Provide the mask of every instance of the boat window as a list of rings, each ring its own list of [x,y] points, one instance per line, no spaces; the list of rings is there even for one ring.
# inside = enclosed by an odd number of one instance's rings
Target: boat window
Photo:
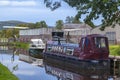
[[[97,37],[95,39],[94,37],[95,45],[97,48],[105,48],[106,46],[105,38]]]
[[[82,38],[81,41],[81,49],[84,50],[85,38]]]
[[[47,51],[51,51],[52,49],[53,48],[49,45],[47,45]]]
[[[71,49],[67,48],[66,53],[68,55],[73,55],[73,53],[74,49]]]
[[[85,39],[85,43],[84,41],[86,47],[87,47],[89,43],[89,39],[86,37]]]

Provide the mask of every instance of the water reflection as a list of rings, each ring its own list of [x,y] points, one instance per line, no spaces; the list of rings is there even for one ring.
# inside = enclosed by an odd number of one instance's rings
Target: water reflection
[[[43,58],[43,49],[31,49],[33,48],[29,49],[29,55],[33,57],[37,58],[41,59],[39,58]]]
[[[87,69],[87,70],[82,68],[82,70],[79,66],[81,65],[73,64],[69,64],[65,63],[64,65],[64,62],[61,62],[57,60],[55,60],[51,58],[52,59],[44,59],[44,61],[46,73],[50,74],[57,77],[58,79],[59,80],[107,80],[108,78],[108,71],[107,70],[103,70],[99,69],[100,70],[95,70]]]
[[[108,73],[109,72],[108,70],[104,70],[98,69],[99,70],[93,69],[84,69],[80,67],[82,65],[78,65],[67,63],[67,62],[54,59],[50,58],[36,58],[32,56],[29,56],[29,50],[19,49],[14,48],[12,52],[11,50],[9,53],[9,50],[5,51],[4,52],[0,50],[0,62],[7,66],[20,80],[113,80],[113,78],[109,78],[113,76]],[[14,60],[13,62],[11,59],[12,58],[14,58]],[[18,54],[19,52],[19,56],[15,54]],[[13,56],[14,53],[14,57]],[[119,76],[118,74],[117,76]],[[116,80],[115,78],[114,80]]]
[[[12,55],[13,57],[14,50],[12,50],[12,53],[8,51],[1,52],[0,50],[0,62],[9,68],[10,71],[14,73],[12,74],[15,74],[19,79],[20,80],[55,80],[57,79],[53,76],[49,76],[51,75],[46,74],[44,67],[39,66],[39,67],[35,65],[33,65],[38,63],[33,62],[34,64],[30,63],[22,62],[24,61],[19,60],[19,56],[18,55],[14,55],[14,61],[11,60]],[[19,52],[23,52],[23,51],[22,49],[18,49],[17,52],[18,53]],[[25,53],[20,53],[23,55],[29,56]],[[43,60],[41,61],[36,61],[38,62],[41,63],[39,62],[43,62]],[[24,49],[25,52],[29,52],[27,51],[25,51]],[[34,60],[33,58],[32,60]],[[38,64],[40,65],[42,64]]]

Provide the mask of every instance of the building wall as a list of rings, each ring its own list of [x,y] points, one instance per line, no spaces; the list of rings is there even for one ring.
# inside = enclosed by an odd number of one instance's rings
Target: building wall
[[[99,34],[106,35],[108,37],[110,45],[111,44],[120,44],[120,25],[116,24],[116,25],[113,29],[110,25],[110,27],[106,27],[104,31],[101,31],[99,28],[101,27],[97,27],[93,29],[88,26],[89,25],[83,24],[67,24],[63,26],[65,27],[61,30],[59,30],[64,32],[64,37],[67,41],[68,37],[68,32],[69,34],[69,38],[70,40],[68,41],[75,43],[79,43],[81,38],[81,36],[87,35],[90,34]],[[50,34],[54,31],[59,31],[54,28],[40,28],[38,29],[32,29],[24,30],[20,30],[19,35],[20,33],[20,41],[29,42],[31,42],[29,41],[33,38],[40,38],[44,40],[45,42],[51,40],[52,40],[52,34]],[[68,29],[71,31],[66,31],[66,29]]]
[[[36,39],[40,38],[44,40],[46,43],[46,41],[51,39],[52,38],[51,35],[52,37],[51,32],[54,31],[54,28],[40,28],[38,29],[30,29],[24,30],[20,30],[19,34],[20,36],[19,40],[23,42],[30,42],[31,39],[36,38]]]
[[[88,25],[82,24],[67,24],[67,28],[65,25],[64,28],[61,30],[59,30],[64,32],[64,37],[67,41],[68,35],[69,32],[70,42],[76,43],[81,42],[78,40],[82,37],[80,36],[91,34],[91,29]],[[50,34],[54,31],[59,31],[54,28],[40,28],[38,29],[32,29],[24,30],[20,30],[19,35],[20,33],[20,39],[18,40],[26,42],[30,42],[30,39],[35,38],[42,38],[40,39],[44,40],[44,42],[45,42],[49,40],[52,40],[52,34]],[[72,31],[65,31],[65,29],[69,29]],[[75,29],[77,30],[74,30]]]
[[[109,40],[110,44],[120,44],[120,25],[116,24],[114,28],[112,26],[106,27],[104,31],[101,31],[99,28],[101,27],[94,28],[91,32],[91,34],[102,34],[107,36]]]

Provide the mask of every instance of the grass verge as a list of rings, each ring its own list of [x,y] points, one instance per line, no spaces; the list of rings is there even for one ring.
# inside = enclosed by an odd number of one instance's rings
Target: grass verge
[[[4,66],[0,63],[0,80],[19,80],[16,76],[11,73],[8,68]]]
[[[120,45],[110,45],[109,47],[110,53],[111,54],[109,55],[120,56]]]

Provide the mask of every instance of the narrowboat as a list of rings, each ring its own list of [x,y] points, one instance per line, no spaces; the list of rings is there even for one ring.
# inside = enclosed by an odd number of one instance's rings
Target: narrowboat
[[[77,64],[80,62],[87,62],[98,63],[102,63],[103,65],[108,67],[109,66],[108,62],[109,64],[109,51],[108,40],[106,36],[98,34],[93,34],[89,35],[83,36],[78,44],[67,43],[63,42],[65,43],[61,43],[61,41],[59,37],[58,36],[58,41],[56,42],[57,41],[53,41],[47,42],[44,54],[45,57],[50,57],[56,59],[58,59],[62,61],[66,61],[72,63],[70,62]]]

